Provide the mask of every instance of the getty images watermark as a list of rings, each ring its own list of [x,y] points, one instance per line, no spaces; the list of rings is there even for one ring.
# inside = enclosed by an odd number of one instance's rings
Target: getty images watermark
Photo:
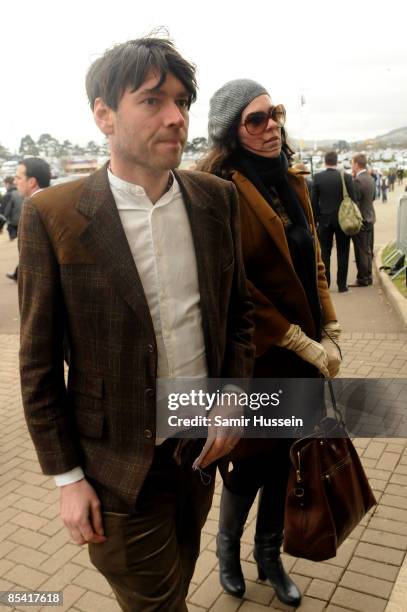
[[[189,438],[206,437],[210,427],[230,429],[235,428],[239,437],[264,438],[295,438],[307,435],[318,435],[318,427],[322,419],[332,416],[332,403],[326,379],[209,379],[157,379],[156,434],[158,438],[178,437]],[[356,437],[407,437],[407,414],[405,399],[407,392],[407,379],[336,379],[332,381],[338,410],[349,434]]]
[[[250,416],[245,416],[246,410],[257,411],[263,408],[276,407],[280,405],[280,397],[283,393],[282,389],[273,393],[249,393],[239,390],[217,390],[213,392],[207,392],[202,389],[197,390],[193,389],[188,392],[173,392],[168,394],[167,405],[169,411],[177,411],[182,408],[205,410],[206,413],[218,410],[218,414],[173,415],[169,415],[167,421],[169,426],[178,428],[193,427],[248,427],[249,425],[263,427],[303,427],[303,419],[294,416],[282,418],[266,417],[262,414]]]

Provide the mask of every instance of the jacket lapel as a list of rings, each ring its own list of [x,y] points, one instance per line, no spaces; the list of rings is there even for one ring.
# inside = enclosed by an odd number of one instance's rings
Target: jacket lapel
[[[277,214],[251,182],[239,172],[235,171],[232,176],[232,179],[240,193],[243,195],[247,203],[271,237],[289,266],[294,270],[284,229],[281,220]]]
[[[217,337],[216,316],[219,300],[221,265],[221,250],[223,230],[222,221],[217,217],[211,194],[204,190],[194,179],[193,174],[186,171],[176,171],[174,173],[180,186],[189,220],[195,249],[200,295],[202,320],[209,371],[214,364],[216,357],[213,353],[214,347],[218,346]],[[208,358],[212,355],[212,359]]]
[[[136,313],[153,328],[151,317],[141,281],[130,249],[110,187],[107,175],[107,165],[89,177],[76,209],[88,218],[89,222],[78,238],[90,253],[92,253],[96,260],[104,269],[121,295]]]

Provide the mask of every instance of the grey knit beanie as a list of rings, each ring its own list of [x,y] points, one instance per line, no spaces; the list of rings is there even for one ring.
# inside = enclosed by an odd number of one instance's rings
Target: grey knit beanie
[[[263,94],[269,95],[267,91],[261,84],[249,79],[237,79],[228,82],[215,92],[210,101],[210,105],[208,127],[208,134],[210,143],[220,143],[233,122],[241,113],[248,104],[257,97]]]

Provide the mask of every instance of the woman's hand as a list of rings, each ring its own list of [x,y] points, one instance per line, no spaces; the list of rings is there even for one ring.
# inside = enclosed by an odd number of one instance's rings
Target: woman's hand
[[[298,325],[291,324],[283,339],[277,345],[293,351],[301,358],[315,366],[323,375],[324,377],[329,378],[330,374],[328,367],[329,361],[328,355],[323,345],[309,338],[301,329]]]
[[[340,349],[338,344],[341,331],[339,323],[335,321],[333,321],[326,324],[324,328],[321,343],[328,355],[328,368],[331,379],[339,373],[342,357]]]

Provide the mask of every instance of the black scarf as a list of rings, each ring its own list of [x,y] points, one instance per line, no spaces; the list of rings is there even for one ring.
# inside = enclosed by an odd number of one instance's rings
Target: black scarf
[[[272,193],[274,189],[292,224],[285,228],[288,245],[294,268],[304,288],[313,317],[317,335],[316,339],[320,340],[321,320],[321,310],[317,282],[314,241],[306,216],[295,192],[289,183],[287,174],[288,168],[288,163],[285,153],[281,153],[279,158],[266,158],[250,152],[242,148],[238,149],[234,166],[248,178],[272,207]]]

